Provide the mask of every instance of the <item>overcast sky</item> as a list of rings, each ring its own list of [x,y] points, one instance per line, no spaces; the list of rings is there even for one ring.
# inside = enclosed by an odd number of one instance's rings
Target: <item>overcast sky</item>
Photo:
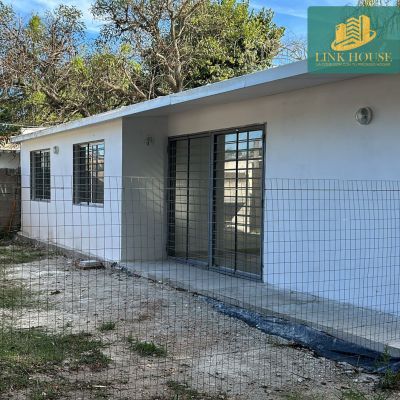
[[[353,5],[358,2],[355,0],[250,0],[251,6],[256,9],[263,7],[272,8],[275,12],[275,22],[286,27],[289,34],[300,36],[306,36],[307,28],[307,7],[321,5],[321,6],[334,5]],[[16,11],[22,14],[28,15],[36,11],[42,11],[45,9],[51,9],[60,4],[70,5],[74,5],[82,10],[87,28],[93,36],[98,32],[101,25],[99,21],[93,20],[90,13],[90,7],[94,0],[65,0],[61,1],[57,0],[5,0],[6,3],[12,4]]]

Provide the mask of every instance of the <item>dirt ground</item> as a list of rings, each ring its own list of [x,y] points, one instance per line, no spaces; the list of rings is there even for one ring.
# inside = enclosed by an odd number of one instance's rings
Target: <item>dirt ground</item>
[[[109,366],[103,369],[73,368],[65,361],[57,372],[73,385],[55,398],[94,399],[228,399],[351,399],[400,399],[400,393],[378,394],[374,390],[378,377],[357,371],[349,365],[341,365],[323,358],[316,358],[311,351],[299,348],[280,338],[267,335],[235,319],[220,314],[201,298],[186,292],[114,269],[79,270],[71,259],[58,255],[31,262],[12,265],[11,278],[21,280],[34,296],[39,295],[40,306],[0,310],[3,324],[11,323],[15,329],[38,328],[56,332],[89,332],[104,343],[103,353],[112,359]],[[166,350],[166,356],[144,355],[130,348],[128,337],[141,343],[153,343]],[[25,391],[11,391],[3,398],[16,399],[28,398]],[[99,330],[103,323],[114,322],[108,330]],[[44,374],[41,379],[48,380],[53,378]],[[81,382],[91,382],[87,387]],[[51,398],[44,393],[41,398]]]

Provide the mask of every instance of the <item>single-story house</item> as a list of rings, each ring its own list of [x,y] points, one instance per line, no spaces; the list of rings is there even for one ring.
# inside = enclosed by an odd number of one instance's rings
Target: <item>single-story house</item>
[[[8,143],[0,144],[0,170],[13,170],[18,169],[20,165],[19,146],[18,144],[6,142]]]
[[[312,294],[400,315],[400,210],[399,199],[400,155],[400,76],[396,74],[380,75],[310,74],[306,62],[297,62],[129,106],[97,115],[14,137],[13,141],[21,145],[22,213],[22,234],[116,262],[174,260],[208,267],[220,272],[263,281],[283,288]]]

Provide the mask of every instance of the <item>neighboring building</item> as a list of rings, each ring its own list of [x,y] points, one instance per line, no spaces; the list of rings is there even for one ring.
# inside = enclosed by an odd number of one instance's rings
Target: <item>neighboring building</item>
[[[19,229],[20,225],[20,194],[19,187],[20,183],[19,179],[20,157],[19,145],[12,143],[0,144],[0,237],[6,235]]]
[[[22,200],[22,233],[30,237],[56,242],[60,245],[118,262],[162,260],[172,258],[263,281],[282,287],[399,314],[399,256],[386,249],[398,245],[384,240],[400,228],[396,202],[384,202],[383,212],[390,214],[394,206],[394,217],[389,227],[385,225],[387,216],[378,210],[373,223],[369,217],[355,227],[351,225],[359,207],[366,212],[371,201],[380,195],[375,182],[397,181],[400,176],[399,75],[351,75],[308,74],[306,62],[299,62],[163,97],[98,115],[15,137],[13,142],[21,144]],[[372,107],[374,118],[370,125],[359,125],[353,115],[362,106]],[[350,182],[363,181],[363,191],[352,191],[352,196],[368,192],[368,198],[348,198]],[[374,283],[374,294],[367,291],[372,278]],[[377,237],[383,229],[387,229],[382,237]]]
[[[14,143],[7,143],[0,145],[0,170],[8,169],[17,170],[20,166],[20,156],[19,152],[20,146]]]

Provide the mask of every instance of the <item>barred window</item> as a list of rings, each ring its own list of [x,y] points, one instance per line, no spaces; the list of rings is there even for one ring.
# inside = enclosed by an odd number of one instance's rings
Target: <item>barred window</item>
[[[73,163],[74,167],[74,181],[73,198],[75,204],[104,204],[104,141],[96,141],[98,142],[93,142],[77,144],[74,145]]]
[[[30,152],[30,158],[31,198],[33,200],[50,200],[50,152],[50,149],[40,150]]]

